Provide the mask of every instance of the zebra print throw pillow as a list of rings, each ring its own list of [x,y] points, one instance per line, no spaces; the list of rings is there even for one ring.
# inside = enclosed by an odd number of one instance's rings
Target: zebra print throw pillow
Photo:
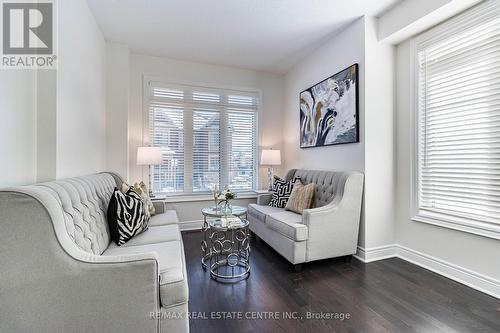
[[[115,243],[119,246],[123,245],[132,238],[148,229],[149,218],[145,213],[145,204],[140,195],[131,188],[125,193],[116,188],[115,189],[110,200],[107,213],[108,217],[108,223],[111,237]]]
[[[293,188],[295,181],[299,180],[300,182],[301,178],[297,176],[290,180],[291,181],[286,181],[278,177],[275,177],[272,187],[272,197],[269,203],[269,206],[281,208],[285,207],[287,203]]]

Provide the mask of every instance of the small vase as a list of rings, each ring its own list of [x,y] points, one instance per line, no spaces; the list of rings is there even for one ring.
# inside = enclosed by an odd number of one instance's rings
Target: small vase
[[[223,206],[223,212],[226,214],[231,213],[232,208],[229,202],[227,201],[226,201]]]

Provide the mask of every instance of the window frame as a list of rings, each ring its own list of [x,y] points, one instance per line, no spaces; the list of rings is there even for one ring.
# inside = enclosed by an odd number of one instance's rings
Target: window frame
[[[473,218],[469,216],[462,216],[458,213],[453,215],[427,209],[420,207],[420,174],[419,153],[421,145],[419,141],[421,115],[419,111],[419,64],[418,53],[420,48],[437,43],[452,36],[456,33],[472,28],[478,20],[485,16],[489,17],[499,12],[500,6],[493,2],[485,2],[477,5],[431,29],[415,37],[410,40],[410,93],[411,105],[410,130],[411,128],[410,149],[410,216],[412,221],[420,222],[478,235],[495,239],[500,239],[500,224],[484,221],[479,218]]]
[[[259,153],[261,138],[260,127],[261,127],[262,97],[262,90],[254,88],[235,86],[216,85],[196,82],[173,82],[160,77],[142,75],[143,87],[142,98],[143,102],[142,109],[142,145],[145,146],[149,145],[151,141],[150,134],[149,110],[150,106],[150,87],[153,82],[173,88],[180,86],[205,89],[206,90],[215,90],[232,91],[256,95],[258,100],[257,107],[254,112],[256,119],[256,126],[255,133],[256,141],[253,153],[255,157],[253,163],[253,189],[244,191],[234,191],[238,194],[238,198],[251,198],[255,197],[255,190],[259,188]],[[156,192],[155,195],[162,197],[168,197],[180,202],[186,201],[213,200],[213,198],[210,191],[192,191],[192,179],[188,179],[184,176],[184,185],[186,190],[186,183],[190,184],[191,191],[185,192]],[[192,145],[193,126],[190,126],[190,130],[184,132],[184,145],[186,150],[186,141]],[[151,167],[146,167],[141,170],[142,179],[148,179],[151,173]],[[186,166],[186,159],[192,159],[192,147],[183,159]],[[220,132],[222,127],[227,125],[227,122],[222,119],[223,111],[220,114]],[[221,180],[227,178],[222,175],[222,167],[221,165],[220,176]],[[186,175],[186,168],[183,173]],[[190,163],[192,170],[192,160]]]

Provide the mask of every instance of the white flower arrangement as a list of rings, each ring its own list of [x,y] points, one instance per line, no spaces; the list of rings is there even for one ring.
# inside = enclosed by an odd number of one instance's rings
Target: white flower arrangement
[[[228,187],[226,184],[224,191],[219,191],[217,185],[215,185],[214,188],[213,193],[215,205],[215,209],[216,208],[222,203],[224,203],[224,206],[228,206],[230,202],[230,200],[232,200],[236,198],[236,193],[232,192]]]

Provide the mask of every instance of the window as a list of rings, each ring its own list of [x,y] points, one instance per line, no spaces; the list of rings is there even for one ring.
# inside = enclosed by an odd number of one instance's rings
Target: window
[[[257,176],[257,125],[258,95],[254,92],[239,91],[180,85],[172,85],[151,81],[147,85],[148,96],[150,145],[161,147],[163,154],[163,164],[151,167],[152,188],[155,193],[201,193],[211,191],[215,185],[222,189],[226,184],[234,191],[248,191],[256,188]]]
[[[500,239],[500,11],[497,2],[486,2],[414,39],[412,45],[416,82],[415,86],[414,147],[413,212],[415,220],[437,224]]]

